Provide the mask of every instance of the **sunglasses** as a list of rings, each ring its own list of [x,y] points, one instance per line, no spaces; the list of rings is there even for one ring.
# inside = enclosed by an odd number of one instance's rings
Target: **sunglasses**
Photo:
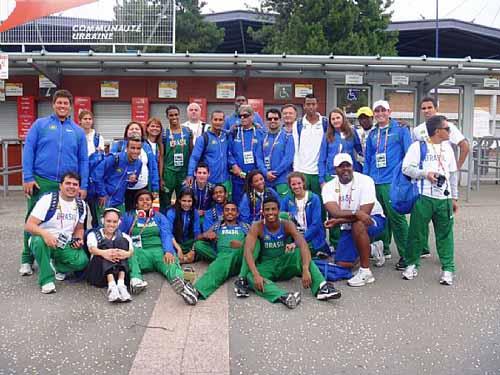
[[[266,120],[270,121],[279,121],[279,117],[271,117]]]
[[[252,115],[248,113],[243,113],[245,114],[241,114],[240,113],[239,118],[248,118]]]
[[[451,131],[449,126],[447,127],[442,127],[438,129],[441,129],[447,131],[449,133]]]

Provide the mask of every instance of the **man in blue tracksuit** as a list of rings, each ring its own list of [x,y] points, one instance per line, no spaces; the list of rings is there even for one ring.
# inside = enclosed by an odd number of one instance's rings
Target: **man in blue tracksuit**
[[[228,150],[229,140],[227,134],[223,129],[224,119],[224,113],[221,111],[214,111],[211,115],[211,124],[209,129],[196,139],[195,145],[189,160],[186,184],[192,186],[194,178],[194,173],[199,162],[203,161],[208,165],[210,173],[208,181],[212,184],[223,184],[229,192],[230,190],[230,183],[228,169]]]
[[[240,114],[241,126],[232,128],[229,136],[228,165],[232,174],[231,178],[232,186],[232,200],[239,205],[243,194],[245,177],[247,173],[252,170],[257,169],[265,175],[266,171],[262,153],[264,136],[264,132],[254,124],[253,120],[254,112],[251,106],[243,104],[240,108]]]
[[[235,102],[235,112],[230,116],[225,118],[224,127],[225,131],[229,131],[235,126],[240,126],[241,125],[239,114],[240,106],[244,105],[248,105],[248,99],[244,96],[241,95],[236,97]],[[258,113],[254,113],[254,123],[259,125],[260,127],[264,128],[264,123],[262,119]]]
[[[381,238],[384,243],[384,251],[386,258],[390,258],[390,245],[392,233],[394,233],[394,237],[397,247],[399,253],[400,259],[396,266],[397,269],[404,270],[405,266],[404,257],[407,244],[408,228],[408,224],[404,215],[397,213],[392,207],[389,197],[390,186],[395,172],[412,142],[410,133],[407,127],[390,118],[391,110],[388,102],[384,100],[379,100],[374,103],[373,109],[375,120],[378,122],[369,135],[366,142],[365,161],[363,169],[363,173],[371,177],[375,183],[377,199],[383,207],[384,214],[387,218],[385,230]]]
[[[263,154],[266,171],[266,177],[267,185],[273,188],[280,195],[280,200],[287,196],[289,192],[287,181],[287,175],[293,170],[293,162],[295,149],[293,137],[280,127],[281,114],[279,110],[273,108],[266,112],[266,119],[268,127],[268,131],[265,136],[263,146]]]
[[[139,157],[141,153],[142,145],[142,140],[138,137],[132,137],[128,139],[126,150],[116,154],[109,154],[96,168],[96,177],[97,190],[99,198],[99,205],[97,215],[100,217],[104,208],[109,207],[119,208],[123,213],[125,209],[124,205],[126,189],[135,185],[142,168],[142,163]]]
[[[70,118],[70,113],[73,97],[68,90],[59,90],[54,93],[52,104],[54,112],[51,116],[37,119],[32,126],[27,136],[23,151],[23,186],[25,195],[28,196],[26,219],[39,198],[46,193],[52,191],[58,191],[61,178],[68,171],[76,172],[81,176],[80,197],[85,200],[87,194],[89,166],[86,137],[84,131]],[[21,267],[19,271],[21,275],[32,275],[32,265],[34,259],[28,247],[29,234],[25,233]]]

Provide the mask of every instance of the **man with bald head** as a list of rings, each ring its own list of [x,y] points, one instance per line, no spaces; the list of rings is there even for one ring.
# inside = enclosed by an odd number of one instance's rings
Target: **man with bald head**
[[[193,136],[193,146],[197,138],[203,133],[207,130],[207,124],[201,121],[201,106],[197,103],[193,103],[188,104],[187,111],[187,115],[188,121],[187,121],[181,125],[187,127],[192,130]]]
[[[239,110],[241,105],[248,105],[248,101],[246,97],[242,95],[238,95],[235,100],[235,109],[234,113],[230,116],[226,117],[224,125],[224,130],[228,131],[234,126],[239,126],[240,124]],[[253,122],[263,128],[264,128],[264,123],[262,119],[256,111],[254,114]]]

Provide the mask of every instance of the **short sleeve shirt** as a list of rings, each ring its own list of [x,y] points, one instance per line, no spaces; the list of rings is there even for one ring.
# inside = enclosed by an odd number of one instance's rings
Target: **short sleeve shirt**
[[[95,234],[93,230],[88,234],[87,239],[87,244],[88,248],[92,248],[93,247],[98,248],[98,242]],[[122,233],[123,238],[124,238],[128,241],[129,245],[129,251],[133,251],[133,247],[131,238],[126,233]],[[105,229],[101,228],[99,230],[102,236],[104,236],[104,230]],[[112,240],[116,240],[116,235],[112,236]]]
[[[448,121],[448,125],[450,126],[450,133],[449,142],[454,145],[457,145],[465,139],[465,138],[458,128],[453,123]],[[414,140],[419,141],[428,141],[429,138],[425,121],[419,125],[413,129],[413,136]]]

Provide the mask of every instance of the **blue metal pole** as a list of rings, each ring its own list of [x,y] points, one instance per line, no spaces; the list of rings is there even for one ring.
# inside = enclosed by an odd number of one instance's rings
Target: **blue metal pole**
[[[438,58],[439,56],[439,0],[436,0],[436,20],[435,39],[435,57]]]

